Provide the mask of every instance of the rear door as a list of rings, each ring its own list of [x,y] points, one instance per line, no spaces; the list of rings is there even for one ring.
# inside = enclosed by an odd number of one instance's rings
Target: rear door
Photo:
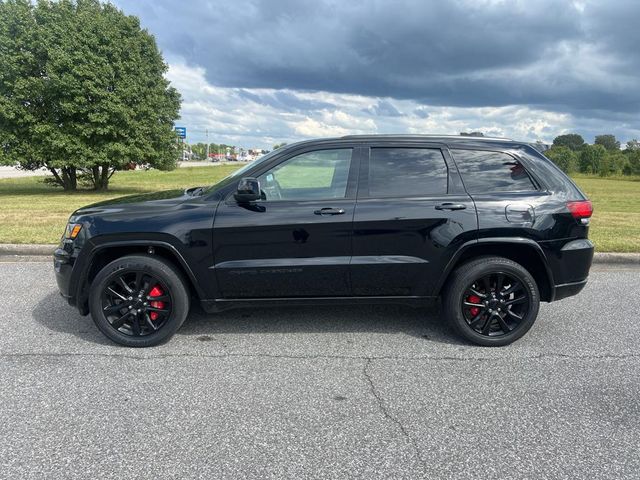
[[[474,203],[463,188],[457,171],[445,146],[436,144],[404,144],[374,143],[368,147],[361,170],[354,220],[353,254],[351,271],[354,294],[362,296],[431,296],[444,268],[460,245],[476,238],[477,220]]]
[[[246,204],[237,203],[232,194],[221,203],[216,214],[214,226],[214,253],[216,278],[223,298],[262,298],[328,296],[347,296],[352,293],[349,278],[349,262],[351,257],[352,225],[355,203],[358,162],[357,148],[342,144],[299,150],[285,157],[276,165],[270,165],[255,173],[261,185],[263,200]]]

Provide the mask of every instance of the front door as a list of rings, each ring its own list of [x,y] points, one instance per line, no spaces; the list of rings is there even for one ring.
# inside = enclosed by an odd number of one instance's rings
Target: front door
[[[462,186],[458,173],[445,148],[437,145],[397,146],[372,145],[369,151],[369,160],[362,163],[354,223],[354,233],[352,265],[352,283],[355,296],[414,296],[423,297],[432,295],[443,271],[457,249],[465,242],[474,241],[477,235],[477,219],[474,203]]]
[[[275,298],[321,296],[347,296],[351,294],[349,274],[357,169],[353,148],[343,146],[295,152],[277,164],[257,173],[264,199],[248,204],[238,204],[232,195],[220,204],[214,222],[214,254],[216,278],[223,298]]]

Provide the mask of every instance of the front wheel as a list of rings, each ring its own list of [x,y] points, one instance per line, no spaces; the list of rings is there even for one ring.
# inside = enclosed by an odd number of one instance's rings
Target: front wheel
[[[189,310],[190,298],[182,275],[170,264],[162,259],[141,255],[133,255],[120,258],[108,264],[97,274],[90,288],[89,305],[92,317],[99,330],[116,343],[131,347],[147,347],[159,344],[170,338],[180,327],[186,318]]]
[[[449,280],[443,299],[444,312],[452,328],[464,337],[474,343],[485,346],[501,346],[510,344],[521,337],[531,328],[537,317],[540,301],[538,287],[532,275],[522,265],[502,257],[483,257],[471,261],[456,269]]]

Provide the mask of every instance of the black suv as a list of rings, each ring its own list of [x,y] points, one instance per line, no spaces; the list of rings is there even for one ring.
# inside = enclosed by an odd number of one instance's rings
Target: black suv
[[[441,296],[444,316],[458,333],[477,344],[490,346],[507,345],[525,334],[536,320],[540,300],[549,302],[577,294],[585,286],[593,254],[593,245],[587,238],[592,205],[574,183],[543,155],[527,144],[500,139],[466,137],[396,136],[356,136],[300,142],[272,152],[212,186],[127,197],[95,204],[74,212],[53,261],[61,294],[84,315],[90,312],[98,328],[113,341],[128,346],[153,346],[171,337],[185,320],[192,299],[197,299],[207,313],[238,306],[264,306],[278,304],[306,304],[394,302],[420,306]]]

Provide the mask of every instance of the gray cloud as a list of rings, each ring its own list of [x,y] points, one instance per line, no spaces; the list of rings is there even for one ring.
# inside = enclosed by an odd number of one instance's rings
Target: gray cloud
[[[417,107],[419,108],[415,108],[413,112],[416,116],[420,118],[425,119],[429,118],[429,114],[428,110],[424,107]]]
[[[164,51],[205,67],[208,80],[215,85],[251,88],[280,88],[327,91],[417,100],[426,104],[468,106],[528,104],[560,109],[640,110],[640,89],[633,88],[640,71],[639,53],[640,35],[636,20],[640,15],[640,4],[637,0],[566,2],[543,0],[532,2],[515,1],[493,2],[404,0],[395,2],[340,2],[329,0],[306,2],[283,0],[256,2],[251,0],[215,1],[122,0],[118,3],[128,12],[140,15],[143,21],[156,35]]]
[[[387,100],[378,100],[377,104],[372,105],[362,111],[375,115],[385,117],[399,117],[404,115],[389,101]]]
[[[140,16],[144,26],[154,33],[168,60],[202,67],[207,81],[214,86],[235,88],[240,98],[286,112],[313,112],[336,108],[332,101],[304,99],[294,92],[324,92],[372,97],[364,114],[391,118],[407,111],[422,120],[430,118],[426,107],[461,107],[465,108],[523,106],[531,109],[569,115],[588,132],[599,122],[614,126],[617,132],[636,132],[640,101],[640,89],[636,87],[640,76],[640,30],[636,25],[640,14],[640,0],[525,1],[521,0],[399,0],[394,2],[321,0],[306,2],[294,0],[192,0],[185,2],[162,0],[116,0],[126,12]],[[404,101],[412,102],[408,110],[397,103]]]
[[[299,111],[315,111],[335,107],[330,103],[321,101],[304,99],[293,93],[288,91],[278,91],[267,93],[257,93],[244,89],[238,89],[238,95],[242,98],[247,99],[259,104],[273,107],[286,112]]]

